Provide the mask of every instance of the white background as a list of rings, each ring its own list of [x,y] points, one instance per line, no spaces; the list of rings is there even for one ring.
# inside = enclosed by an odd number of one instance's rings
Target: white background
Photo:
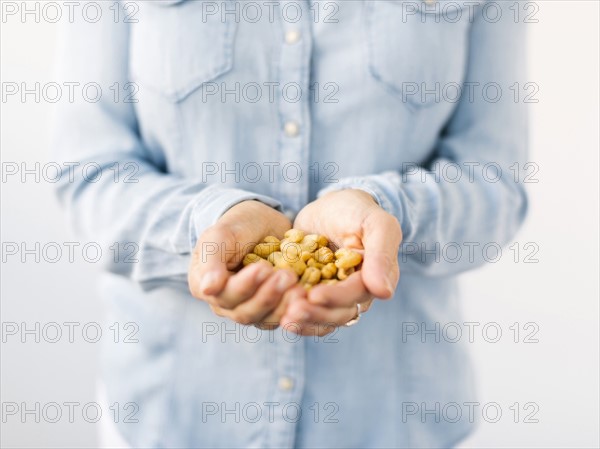
[[[551,1],[539,3],[538,23],[530,25],[529,56],[530,79],[539,85],[538,104],[530,105],[532,124],[530,160],[539,165],[538,183],[529,185],[531,207],[528,220],[516,239],[521,249],[528,241],[538,244],[537,263],[513,262],[513,252],[506,250],[500,262],[463,276],[465,320],[499,323],[504,333],[499,343],[487,343],[478,332],[472,348],[476,362],[481,403],[498,402],[504,414],[498,423],[483,422],[474,435],[462,444],[467,447],[598,447],[599,349],[598,345],[599,297],[598,282],[599,124],[599,7],[596,1]],[[15,256],[2,266],[1,299],[2,322],[100,322],[103,308],[94,294],[94,266],[79,259],[79,263],[20,262]],[[78,338],[76,343],[22,343],[14,336],[2,345],[1,393],[3,402],[93,402],[98,366],[98,346]],[[56,242],[75,241],[47,183],[21,182],[14,178],[2,184],[2,240],[6,242]],[[2,81],[51,82],[57,25],[11,20],[1,24]],[[48,162],[47,150],[52,104],[9,100],[2,103],[1,142],[2,161]],[[31,417],[25,424],[10,416],[2,424],[2,447],[95,447],[99,425],[87,423],[77,414],[75,423],[35,423]],[[536,402],[538,423],[524,423],[526,402]],[[522,328],[531,321],[538,326],[537,343],[522,343],[528,332]],[[515,344],[510,326],[517,321],[521,329],[520,342]],[[517,401],[522,411],[517,424],[509,407]]]

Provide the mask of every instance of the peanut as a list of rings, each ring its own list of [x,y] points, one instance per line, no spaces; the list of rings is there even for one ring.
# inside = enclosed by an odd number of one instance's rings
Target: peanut
[[[248,253],[244,258],[242,262],[244,267],[252,263],[255,263],[259,261],[263,260],[261,257],[256,254],[252,253]]]
[[[301,246],[304,251],[313,252],[318,249],[318,244],[316,240],[317,235],[309,235],[305,237],[304,238],[300,243]]]
[[[287,231],[286,231],[284,235],[284,237],[290,241],[295,243],[299,243],[303,240],[304,236],[304,232],[300,230],[295,229],[291,229]]]
[[[286,243],[280,246],[281,251],[286,262],[290,264],[301,260],[301,256],[303,252],[301,246],[297,243],[290,242],[286,242]]]
[[[307,267],[307,266],[304,261],[300,260],[298,260],[294,262],[289,264],[294,271],[295,271],[298,276],[302,276],[305,271]]]
[[[320,282],[320,284],[324,284],[331,285],[335,284],[339,282],[337,279],[322,279]]]
[[[321,276],[321,271],[318,269],[314,267],[307,267],[302,276],[300,282],[304,284],[308,284],[313,285],[317,284],[320,280]]]
[[[275,243],[271,242],[264,242],[256,245],[253,252],[259,256],[266,259],[270,254],[274,252],[279,251],[280,247],[279,242]]]
[[[314,257],[316,261],[321,263],[323,264],[327,264],[334,261],[334,255],[332,251],[327,247],[321,247],[315,252]]]
[[[267,259],[275,268],[290,268],[290,266],[285,260],[282,253],[278,251],[270,254],[269,255]]]
[[[321,272],[321,276],[323,279],[327,279],[327,280],[332,278],[336,275],[337,271],[337,267],[334,263],[330,262],[322,267]]]
[[[354,251],[344,248],[343,248],[336,251],[335,254],[336,259],[335,263],[338,268],[342,268],[346,269],[354,267],[358,265],[362,262],[362,255]]]
[[[337,271],[337,278],[340,280],[344,280],[349,276],[355,271],[354,267],[347,268],[343,268],[339,267]]]
[[[322,235],[318,235],[317,242],[320,248],[322,247],[326,247],[329,243],[328,239],[324,236]]]
[[[314,258],[312,258],[308,260],[307,264],[308,266],[318,268],[319,270],[323,268],[325,265],[316,261]]]
[[[313,253],[307,251],[303,251],[300,258],[301,258],[302,261],[306,263],[307,262],[312,258],[313,258]]]
[[[300,278],[300,284],[308,289],[319,283],[331,285],[345,279],[353,273],[362,262],[362,254],[347,248],[341,248],[334,252],[329,246],[329,241],[325,236],[317,234],[307,234],[298,229],[290,229],[284,234],[284,238],[280,240],[275,236],[270,235],[265,237],[262,242],[257,244],[250,253],[245,256],[242,262],[244,266],[254,263],[264,263],[268,262],[277,269],[292,269]]]

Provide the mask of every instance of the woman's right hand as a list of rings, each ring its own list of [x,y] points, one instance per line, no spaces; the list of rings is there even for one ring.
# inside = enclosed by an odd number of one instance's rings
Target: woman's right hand
[[[291,228],[291,222],[285,215],[266,205],[257,201],[244,201],[229,209],[218,221],[200,236],[193,252],[188,277],[189,289],[194,297],[207,302],[216,315],[229,318],[241,324],[248,325],[252,324],[264,329],[276,328],[286,309],[285,293],[299,280],[297,276],[292,270],[275,270],[267,261],[250,264],[237,272],[233,271],[239,266],[244,256],[266,236],[271,235],[281,238],[286,231]]]

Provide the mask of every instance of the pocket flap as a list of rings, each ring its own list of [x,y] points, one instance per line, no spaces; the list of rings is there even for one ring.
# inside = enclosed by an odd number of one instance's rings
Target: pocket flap
[[[173,101],[182,100],[205,83],[211,81],[229,71],[233,63],[233,42],[236,24],[230,20],[222,20],[221,15],[203,15],[204,1],[172,0],[162,0],[151,5],[140,4],[140,20],[131,26],[130,69],[131,78],[142,87],[159,93]]]

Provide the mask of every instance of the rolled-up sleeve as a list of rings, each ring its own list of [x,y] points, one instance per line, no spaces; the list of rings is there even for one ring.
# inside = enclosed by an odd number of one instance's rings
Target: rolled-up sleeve
[[[64,84],[101,86],[102,94],[98,97],[79,97],[70,102],[58,102],[53,126],[52,159],[65,169],[56,185],[56,192],[79,236],[87,241],[99,244],[103,252],[103,265],[110,271],[130,278],[147,288],[168,282],[182,282],[186,279],[190,253],[199,235],[228,209],[244,200],[258,200],[272,207],[281,207],[276,199],[248,191],[216,185],[207,185],[199,180],[181,178],[166,172],[160,160],[147,149],[139,135],[134,103],[115,99],[111,85],[121,89],[128,84],[128,59],[129,32],[127,23],[103,20],[92,25],[83,21],[65,24],[60,33],[57,79]],[[104,16],[112,16],[108,4],[102,6]]]
[[[361,189],[371,194],[385,210],[394,215],[400,222],[403,234],[400,256],[405,263],[405,270],[433,276],[457,273],[486,263],[486,255],[482,248],[489,244],[502,246],[512,239],[525,217],[527,206],[527,198],[523,183],[523,172],[526,165],[528,139],[526,103],[521,98],[516,100],[510,86],[523,86],[525,82],[525,25],[514,21],[507,13],[497,22],[486,21],[484,14],[478,13],[471,25],[467,74],[463,82],[462,95],[452,116],[444,128],[429,163],[420,165],[409,163],[401,168],[371,175],[340,179],[339,183],[323,189],[319,195],[335,190],[350,188]],[[502,86],[502,94],[499,99],[469,94],[470,86],[497,86]],[[440,257],[440,252],[449,245],[457,246],[463,254],[459,257]],[[453,176],[456,172],[449,164],[453,164],[461,173],[461,177]]]

